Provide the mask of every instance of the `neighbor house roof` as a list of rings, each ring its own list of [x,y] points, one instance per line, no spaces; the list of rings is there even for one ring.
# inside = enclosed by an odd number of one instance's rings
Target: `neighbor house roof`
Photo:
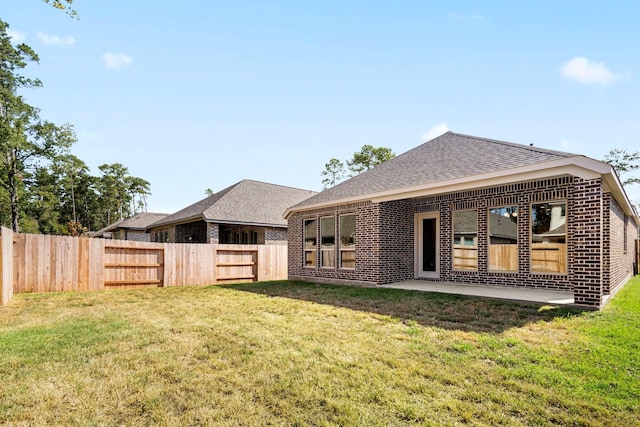
[[[149,225],[168,216],[169,214],[144,212],[145,213],[139,213],[129,218],[115,222],[102,229],[90,234],[91,237],[101,237],[106,233],[119,229],[126,229],[140,231],[145,231],[148,225]]]
[[[260,225],[282,227],[287,227],[287,222],[282,218],[286,208],[316,194],[317,192],[251,180],[243,180],[150,225],[146,229],[174,224],[190,222],[201,220],[208,222]]]
[[[625,209],[629,215],[633,210],[616,175],[610,165],[576,154],[455,133],[448,132],[442,135],[318,194],[288,208],[285,217],[293,212],[370,200],[376,202],[426,196],[508,183],[570,174],[588,179],[603,177],[616,198],[627,200]]]

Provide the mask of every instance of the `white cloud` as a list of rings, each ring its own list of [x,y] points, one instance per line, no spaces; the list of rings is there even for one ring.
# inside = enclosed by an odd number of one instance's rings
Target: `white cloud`
[[[45,33],[39,32],[37,34],[38,38],[44,45],[61,46],[69,46],[74,45],[76,41],[74,37],[69,36],[65,38],[60,37],[55,35],[49,35]]]
[[[484,21],[484,16],[480,14],[461,14],[453,12],[452,12],[448,14],[450,15],[449,16],[452,20],[461,21],[469,20],[478,21]]]
[[[591,62],[586,57],[575,57],[561,66],[561,73],[564,77],[576,80],[581,83],[588,84],[599,84],[606,85],[611,83],[618,79],[620,76],[607,68],[604,63]]]
[[[26,34],[16,31],[11,30],[7,30],[7,33],[14,43],[22,43],[26,41]]]
[[[130,56],[123,54],[105,53],[101,56],[103,61],[108,68],[117,70],[122,69],[130,65],[134,61]]]
[[[441,122],[430,129],[419,137],[421,141],[428,141],[437,137],[449,131],[448,126],[446,122]]]

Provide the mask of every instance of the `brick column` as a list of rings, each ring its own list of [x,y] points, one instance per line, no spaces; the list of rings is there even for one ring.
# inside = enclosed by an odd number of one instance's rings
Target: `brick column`
[[[574,300],[576,304],[585,305],[599,308],[602,302],[603,290],[603,221],[603,193],[601,179],[588,180],[576,179],[571,196],[571,212],[570,217],[572,233],[568,236],[570,240],[569,251],[571,280],[574,291]]]
[[[207,243],[214,244],[218,244],[219,242],[219,225],[214,223],[207,223]]]

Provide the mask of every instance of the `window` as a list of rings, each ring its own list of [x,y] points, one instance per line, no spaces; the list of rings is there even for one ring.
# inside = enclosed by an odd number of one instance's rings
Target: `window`
[[[453,269],[458,270],[466,270],[477,271],[478,261],[477,231],[478,227],[477,210],[468,210],[464,211],[453,211]]]
[[[355,268],[355,251],[356,247],[355,224],[355,214],[349,214],[339,216],[340,226],[340,268],[346,268],[351,269]]]
[[[304,220],[304,266],[308,267],[312,267],[316,266],[317,234],[317,222],[314,218],[310,220]]]
[[[566,237],[567,229],[566,202],[562,201],[537,204],[533,204],[531,208],[531,224],[532,230],[531,253],[531,272],[554,273],[567,273],[567,250]]]
[[[334,215],[329,217],[322,217],[320,220],[321,253],[321,262],[320,266],[326,268],[335,267],[335,219]]]
[[[488,215],[489,233],[489,271],[518,271],[518,229],[517,225],[518,211],[517,206],[502,207],[489,209]]]
[[[154,232],[154,242],[165,243],[169,241],[169,232],[167,231],[157,231],[159,232]]]

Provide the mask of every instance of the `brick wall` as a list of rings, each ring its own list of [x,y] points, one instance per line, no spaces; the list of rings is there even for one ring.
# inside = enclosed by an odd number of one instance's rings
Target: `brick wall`
[[[633,265],[635,266],[635,270],[632,270],[632,273],[638,274],[640,267],[638,264],[638,255],[636,251],[636,241],[639,237],[639,226],[632,217],[627,217],[627,253],[630,259],[632,259]]]
[[[407,199],[380,204],[379,234],[380,246],[379,257],[380,279],[382,283],[391,283],[411,279],[414,274],[414,229],[413,200]]]
[[[287,234],[288,246],[288,271],[290,280],[312,280],[319,282],[372,286],[383,282],[380,266],[380,205],[369,202],[365,202],[324,209],[295,213],[289,217]],[[306,219],[317,219],[319,224],[319,218],[334,215],[336,222],[336,230],[338,230],[338,215],[356,213],[356,269],[326,268],[321,268],[319,254],[316,252],[316,267],[304,267],[303,234],[303,224]],[[320,242],[319,226],[316,231],[317,242]],[[336,240],[336,252],[339,252],[339,239]]]
[[[576,303],[598,307],[601,305],[605,281],[616,287],[624,271],[629,268],[633,244],[632,237],[627,240],[627,254],[619,255],[625,250],[620,236],[626,222],[619,206],[604,194],[601,179],[587,180],[567,176],[472,190],[421,198],[379,203],[367,202],[292,214],[289,220],[289,276],[294,278],[336,283],[382,284],[414,278],[415,214],[437,211],[440,219],[440,281],[570,290],[574,290]],[[303,267],[303,220],[352,212],[356,214],[356,269]],[[530,271],[531,204],[564,200],[567,211],[567,273],[536,273]],[[514,272],[490,272],[488,268],[488,208],[518,206],[518,270]],[[452,269],[452,215],[453,211],[475,209],[478,213],[478,271],[460,271]],[[637,225],[627,218],[627,235],[637,235]],[[605,243],[614,249],[610,255],[605,255]],[[617,271],[623,265],[623,272]]]
[[[208,239],[207,243],[214,244],[218,244],[219,242],[219,225],[215,223],[207,222],[207,233]]]
[[[418,199],[414,201],[414,213],[438,212],[440,216],[440,281],[474,284],[516,286],[567,290],[572,288],[569,278],[569,271],[565,274],[546,274],[530,272],[529,243],[531,239],[530,214],[530,204],[564,199],[570,205],[569,195],[573,180],[572,176],[499,186],[459,192]],[[518,272],[490,272],[488,266],[488,211],[491,207],[517,206],[518,210]],[[452,253],[453,232],[452,227],[452,212],[471,209],[478,211],[478,271],[453,270]],[[567,232],[571,234],[571,223]],[[571,210],[568,206],[569,216]]]
[[[603,295],[603,245],[604,205],[602,183],[600,179],[590,180],[583,180],[576,177],[572,193],[572,201],[570,208],[573,231],[571,235],[569,248],[570,258],[570,276],[574,289],[574,301],[578,304],[600,307]]]
[[[286,243],[287,239],[287,228],[278,227],[280,228],[272,227],[264,227],[262,232],[264,242],[263,243],[268,245],[271,244],[282,244]]]
[[[126,240],[133,241],[146,242],[150,242],[150,234],[143,231],[131,230],[125,230],[124,232],[126,236]]]
[[[604,198],[609,202],[604,205],[609,207],[609,221],[604,223],[609,227],[609,230],[605,230],[605,236],[610,236],[610,239],[605,238],[604,265],[604,270],[603,274],[604,286],[603,292],[606,294],[613,292],[627,280],[633,273],[633,269],[635,250],[633,242],[637,235],[637,230],[634,226],[633,220],[627,216],[617,202],[607,193]]]

